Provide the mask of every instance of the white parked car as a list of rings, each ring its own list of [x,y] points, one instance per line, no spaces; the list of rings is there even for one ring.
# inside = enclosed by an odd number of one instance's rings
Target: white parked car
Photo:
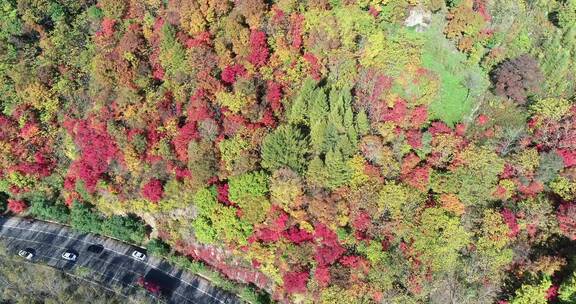
[[[28,260],[31,260],[34,256],[34,255],[30,250],[26,249],[22,250],[21,249],[18,253],[19,256]]]
[[[143,261],[146,259],[146,255],[143,253],[139,251],[136,250],[132,252],[132,257],[138,260]]]
[[[77,257],[78,256],[74,253],[70,252],[67,251],[62,254],[62,258],[69,261],[76,261]]]

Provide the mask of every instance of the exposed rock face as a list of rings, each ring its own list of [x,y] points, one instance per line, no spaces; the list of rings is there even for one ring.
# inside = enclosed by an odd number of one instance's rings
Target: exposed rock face
[[[429,26],[431,22],[431,11],[425,11],[421,6],[412,8],[408,17],[403,24],[408,27],[415,27],[416,31],[421,32],[425,31]]]

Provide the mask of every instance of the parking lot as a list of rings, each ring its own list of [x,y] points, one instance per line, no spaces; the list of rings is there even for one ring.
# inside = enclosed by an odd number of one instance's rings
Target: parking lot
[[[0,239],[8,251],[17,254],[20,250],[29,249],[33,254],[32,262],[43,263],[56,268],[71,272],[76,268],[81,267],[91,270],[92,279],[108,287],[114,286],[135,287],[140,278],[152,281],[161,285],[161,293],[168,303],[195,303],[199,304],[208,303],[242,303],[236,296],[211,286],[207,280],[176,268],[156,257],[147,257],[142,260],[132,255],[135,251],[145,253],[143,249],[125,243],[91,234],[74,232],[67,227],[41,221],[30,222],[24,219],[0,217]],[[76,254],[76,260],[65,260],[62,255],[66,252]]]

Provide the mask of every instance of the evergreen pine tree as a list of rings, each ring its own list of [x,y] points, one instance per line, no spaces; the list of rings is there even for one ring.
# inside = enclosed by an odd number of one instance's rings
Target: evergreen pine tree
[[[364,110],[360,110],[358,114],[356,116],[356,129],[358,134],[362,136],[367,135],[370,129],[370,123],[367,115],[365,111]]]
[[[315,90],[313,94],[311,94],[311,98],[308,102],[308,125],[310,126],[314,124],[317,120],[324,119],[327,114],[329,109],[325,94],[324,89],[320,88]]]
[[[302,172],[305,170],[306,162],[306,155],[308,152],[308,139],[301,132],[298,128],[290,125],[282,125],[264,138],[261,148],[262,156],[261,166],[270,170],[275,170],[285,166],[289,167],[295,171]]]
[[[326,137],[326,133],[327,125],[324,119],[321,119],[314,122],[314,121],[311,122],[310,135],[311,148],[314,153],[318,154],[322,153],[325,145]]]
[[[326,187],[333,189],[341,186],[347,183],[350,178],[352,173],[350,168],[347,164],[342,154],[339,150],[330,150],[326,155],[325,161],[326,171],[328,178],[326,182]]]
[[[307,122],[308,104],[309,100],[313,98],[315,90],[315,82],[309,79],[303,83],[303,85],[299,95],[294,99],[287,112],[288,122],[292,124],[299,124]]]
[[[326,169],[323,162],[319,156],[315,156],[309,164],[308,166],[307,177],[306,176],[307,181],[314,185],[319,186],[324,186],[326,182],[327,174]]]

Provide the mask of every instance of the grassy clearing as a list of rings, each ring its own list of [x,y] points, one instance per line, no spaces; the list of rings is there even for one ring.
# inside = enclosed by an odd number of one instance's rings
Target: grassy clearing
[[[471,110],[477,101],[478,97],[482,95],[489,86],[489,81],[486,75],[477,64],[469,65],[466,56],[456,50],[452,42],[448,41],[442,33],[442,28],[438,19],[436,18],[432,25],[423,35],[427,36],[422,56],[422,62],[424,67],[438,74],[441,85],[440,91],[437,98],[431,103],[429,107],[431,119],[439,119],[452,126],[463,119]]]

